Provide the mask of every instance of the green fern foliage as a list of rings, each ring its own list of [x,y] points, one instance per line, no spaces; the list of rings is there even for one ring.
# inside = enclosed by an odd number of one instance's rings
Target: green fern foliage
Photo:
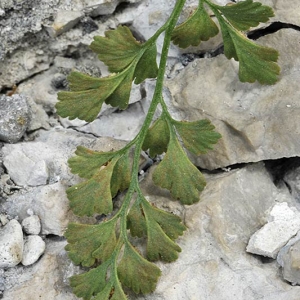
[[[227,6],[219,6],[207,0],[199,0],[199,6],[187,20],[176,26],[177,21],[184,5],[185,0],[177,0],[173,12],[167,21],[147,42],[141,43],[134,38],[129,28],[124,25],[106,32],[104,37],[96,36],[90,47],[106,65],[111,73],[108,77],[97,78],[74,71],[68,77],[70,90],[59,93],[56,107],[58,115],[72,119],[78,118],[90,122],[97,118],[103,103],[125,110],[128,106],[132,83],[139,84],[148,78],[157,78],[155,92],[147,115],[138,135],[122,149],[107,152],[95,151],[79,146],[74,156],[68,160],[72,173],[79,175],[84,180],[66,190],[72,212],[79,216],[90,216],[105,215],[105,221],[92,225],[70,223],[65,233],[68,244],[65,248],[74,264],[90,268],[83,273],[70,277],[70,284],[75,294],[85,300],[124,300],[128,299],[123,288],[131,289],[134,293],[144,294],[153,292],[161,274],[160,269],[153,263],[157,261],[174,262],[182,251],[176,240],[187,230],[180,217],[157,208],[147,200],[139,185],[139,170],[140,154],[143,149],[152,157],[161,155],[162,159],[153,172],[153,182],[160,188],[169,190],[171,197],[185,205],[192,205],[200,200],[200,194],[206,184],[204,175],[190,161],[188,154],[201,155],[212,149],[221,137],[210,120],[200,120],[191,122],[175,120],[170,114],[162,95],[166,61],[171,40],[180,47],[195,46],[221,32],[224,43],[224,54],[228,59],[232,58],[239,62],[239,79],[244,82],[252,82],[257,81],[263,84],[273,84],[278,80],[279,68],[277,64],[278,54],[275,50],[259,45],[248,39],[243,31],[267,21],[274,15],[270,8],[252,0],[243,1]],[[156,63],[157,57],[156,40],[164,32],[165,34],[159,68]],[[123,199],[119,210],[114,207],[114,199],[117,195]],[[162,113],[157,119],[153,120],[158,104],[162,109]],[[137,239],[145,242],[143,246],[135,247],[133,242]]]

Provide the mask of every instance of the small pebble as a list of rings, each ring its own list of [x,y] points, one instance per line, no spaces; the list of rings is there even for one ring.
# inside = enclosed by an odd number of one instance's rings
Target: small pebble
[[[23,255],[22,264],[25,266],[31,265],[31,264],[35,263],[44,252],[45,250],[45,243],[41,237],[37,235],[31,235],[27,237],[25,241]]]
[[[41,229],[41,225],[39,217],[37,215],[33,215],[26,218],[22,221],[22,226],[25,233],[30,234],[36,235],[40,233]]]
[[[24,245],[22,228],[20,224],[17,220],[14,219],[7,223],[4,227],[0,232],[0,268],[4,268],[13,267],[17,265],[21,262],[23,253],[23,249]]]

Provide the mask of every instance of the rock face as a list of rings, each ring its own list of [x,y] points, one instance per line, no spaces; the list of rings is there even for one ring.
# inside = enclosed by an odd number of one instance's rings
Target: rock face
[[[68,200],[65,193],[65,186],[60,183],[57,183],[34,189],[26,193],[19,195],[13,195],[9,200],[9,202],[4,203],[1,209],[11,216],[18,216],[22,220],[26,218],[28,209],[32,209],[36,215],[40,217],[42,230],[41,231],[42,234],[52,234],[61,236],[66,228],[68,221],[66,217],[68,209]]]
[[[279,251],[288,241],[300,231],[300,212],[296,209],[290,209],[285,201],[284,203],[276,204],[273,208],[270,214],[271,220],[263,227],[252,236],[247,247],[247,252],[248,252],[273,258],[277,258],[276,257]]]
[[[258,84],[241,83],[238,79],[238,64],[232,60],[227,60],[223,54],[215,58],[196,60],[184,69],[180,74],[167,84],[172,96],[172,101],[170,105],[179,110],[182,119],[193,120],[207,118],[211,120],[223,137],[213,151],[194,160],[201,167],[211,169],[232,165],[237,163],[252,162],[268,159],[273,159],[300,155],[300,125],[299,121],[300,105],[299,100],[300,92],[298,88],[300,59],[298,53],[298,46],[300,42],[300,36],[298,31],[290,29],[285,29],[259,39],[260,44],[275,48],[285,55],[280,55],[279,61],[282,71],[280,81],[273,86],[262,86]]]
[[[154,204],[160,207],[168,208],[173,212],[183,216],[189,230],[178,240],[182,250],[177,261],[168,265],[159,264],[163,269],[163,273],[156,290],[153,294],[142,297],[132,297],[132,299],[162,300],[166,299],[198,299],[200,294],[201,299],[214,300],[225,300],[229,299],[244,300],[252,300],[261,298],[278,300],[285,299],[299,300],[300,287],[292,287],[281,279],[277,272],[279,268],[275,261],[264,264],[261,260],[246,253],[246,246],[250,238],[264,223],[270,209],[275,205],[276,201],[291,198],[288,194],[282,193],[276,188],[266,171],[261,163],[208,178],[208,183],[199,203],[192,206],[187,206],[182,210],[179,205],[174,206],[174,202],[167,202],[168,194],[152,185],[148,180],[143,185],[143,190]]]
[[[26,284],[20,285],[16,285],[16,282],[11,282],[8,289],[4,292],[4,299],[8,300],[23,299],[21,300],[42,299],[65,300],[75,300],[79,299],[72,294],[68,286],[68,277],[72,275],[76,270],[78,273],[78,267],[76,267],[69,261],[63,248],[67,244],[63,241],[53,242],[50,241],[47,245],[47,253],[40,259],[39,263],[31,267],[27,267],[28,273],[22,276]]]
[[[282,266],[283,270],[283,275],[284,279],[290,282],[294,285],[299,285],[300,283],[300,233],[298,233],[297,236],[289,241],[286,246],[281,249],[278,255],[277,259],[278,263]]]
[[[12,220],[7,224],[6,224],[4,228],[0,230],[0,268],[4,268],[13,267],[20,263],[22,259],[23,255],[23,245],[24,247],[22,228],[18,221]]]
[[[14,143],[20,140],[24,134],[29,124],[30,120],[30,110],[25,97],[21,95],[12,95],[12,97],[4,96],[4,95],[0,97],[0,140],[11,143]]]

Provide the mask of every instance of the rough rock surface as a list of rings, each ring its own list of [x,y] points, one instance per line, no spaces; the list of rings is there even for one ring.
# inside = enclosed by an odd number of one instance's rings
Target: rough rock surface
[[[37,215],[33,215],[24,219],[21,224],[25,233],[28,234],[37,235],[40,233],[41,229],[41,225],[39,217]]]
[[[31,264],[35,263],[44,252],[45,250],[45,243],[41,237],[37,235],[30,235],[26,237],[24,244],[22,263],[25,266],[31,265]]]
[[[299,285],[300,283],[300,233],[298,233],[296,237],[290,240],[288,244],[280,250],[280,251],[277,258],[278,263],[282,266],[283,270],[283,275],[284,279],[290,282],[294,285]]]
[[[272,86],[262,86],[257,83],[251,84],[238,82],[238,65],[235,61],[226,59],[224,55],[217,56],[216,58],[196,60],[184,69],[180,74],[167,84],[173,97],[171,105],[179,111],[182,119],[192,120],[209,118],[216,127],[217,131],[222,134],[222,138],[213,151],[194,160],[202,168],[212,169],[245,162],[254,162],[262,160],[296,156],[300,154],[300,125],[299,121],[300,105],[299,99],[300,93],[298,87],[300,60],[298,53],[300,35],[298,31],[291,29],[284,29],[261,38],[257,41],[263,45],[275,48],[280,52],[279,64],[282,70],[279,82]]]
[[[14,267],[21,262],[23,253],[23,245],[24,247],[22,228],[17,220],[11,220],[5,227],[0,230],[0,268]]]
[[[25,268],[20,268],[19,271],[12,269],[7,271],[4,275],[4,281],[7,288],[4,293],[4,300],[13,300],[17,299],[24,300],[42,299],[65,300],[77,300],[78,298],[73,295],[68,286],[68,277],[74,274],[76,270],[78,273],[78,267],[74,266],[67,257],[64,248],[66,241],[48,241],[47,246],[46,244],[47,251],[41,258],[38,263],[31,266],[26,267],[27,272],[24,272]],[[18,284],[18,280],[21,280],[24,284]],[[9,276],[11,271],[15,276]]]
[[[24,134],[29,124],[30,120],[31,113],[26,99],[23,95],[12,95],[11,97],[2,95],[0,98],[0,140],[5,142],[14,143],[20,140]]]
[[[300,231],[300,212],[296,209],[291,209],[285,201],[284,203],[276,204],[272,209],[269,222],[253,235],[251,237],[247,247],[247,252],[248,252],[273,258],[277,258],[276,257],[279,251],[288,241]]]
[[[27,192],[20,194],[15,194],[10,197],[8,201],[3,204],[1,210],[4,210],[8,214],[12,216],[18,216],[21,222],[27,217],[27,210],[32,209],[35,214],[40,217],[42,229],[41,234],[52,234],[61,236],[66,228],[69,219],[66,216],[69,209],[68,204],[68,200],[65,193],[66,186],[60,183],[55,183],[49,185],[32,189]]]
[[[29,143],[26,142],[12,145],[7,144],[3,148],[3,152],[4,156],[3,160],[4,164],[7,169],[10,176],[15,183],[21,186],[37,186],[55,183],[61,180],[69,180],[72,176],[66,164],[67,159],[74,153],[78,145],[82,145],[88,147],[98,147],[100,148],[105,146],[109,152],[109,145],[113,145],[118,147],[122,146],[122,142],[113,142],[113,140],[108,138],[103,138],[96,141],[94,137],[84,135],[73,130],[63,131],[59,129],[53,132],[42,132],[33,142]]]
[[[155,205],[167,209],[184,217],[188,230],[179,240],[182,250],[177,261],[168,265],[160,264],[163,274],[154,293],[146,296],[132,297],[132,299],[163,300],[195,299],[220,300],[234,299],[239,300],[271,299],[279,300],[286,299],[299,300],[300,287],[292,287],[280,278],[276,261],[264,263],[257,257],[251,256],[245,252],[247,244],[251,236],[255,232],[264,224],[270,210],[277,201],[283,201],[288,198],[292,199],[290,195],[277,189],[262,164],[258,164],[215,176],[209,176],[208,183],[199,203],[192,206],[182,207],[166,200],[168,197],[168,193],[155,187],[147,180],[143,185],[143,190]]]

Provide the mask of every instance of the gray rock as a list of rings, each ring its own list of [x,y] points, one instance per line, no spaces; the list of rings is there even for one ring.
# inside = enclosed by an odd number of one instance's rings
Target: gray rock
[[[297,167],[299,168],[289,170],[284,176],[284,182],[288,185],[291,190],[291,194],[300,202],[300,167]]]
[[[28,156],[30,152],[32,160],[45,162],[46,166],[49,171],[48,184],[44,186],[38,186],[34,188],[29,188],[25,191],[11,195],[6,202],[2,204],[1,211],[13,216],[18,216],[21,221],[28,217],[28,209],[30,209],[39,217],[42,227],[42,234],[49,234],[62,235],[69,220],[75,219],[69,209],[68,202],[65,191],[66,187],[79,182],[78,176],[71,174],[67,164],[68,158],[73,155],[78,145],[82,145],[96,150],[109,151],[112,149],[118,149],[124,146],[124,142],[114,140],[110,138],[100,138],[96,140],[95,137],[87,136],[72,130],[52,130],[47,132],[43,130],[34,142],[30,142],[11,145],[6,145],[4,150],[4,160],[9,173],[14,175],[15,180],[21,183],[30,181],[30,173],[35,174],[35,165],[19,167],[23,155],[19,156],[19,149],[26,149]],[[11,160],[6,159],[12,152],[18,154]],[[9,161],[15,161],[20,163],[10,164]],[[12,148],[7,148],[6,146],[15,146]]]
[[[297,236],[289,241],[287,245],[281,249],[278,255],[277,259],[278,263],[282,266],[283,270],[282,269],[284,279],[290,282],[294,285],[300,285],[300,233],[298,232]]]
[[[27,300],[39,299],[68,300],[76,300],[78,299],[72,292],[69,286],[69,277],[79,272],[79,268],[73,265],[68,258],[64,248],[67,242],[63,241],[47,241],[46,249],[44,254],[36,264],[28,267],[20,267],[12,274],[13,278],[13,282],[9,282],[8,278],[6,278],[6,288],[4,292],[4,300],[14,300],[18,299]]]
[[[31,97],[27,97],[29,107],[30,107],[31,114],[31,118],[27,129],[28,132],[32,132],[42,128],[47,130],[50,129],[49,120],[49,118],[46,112],[43,108],[41,104],[36,104]]]
[[[7,169],[9,174],[12,179],[17,185],[24,186],[34,186],[45,185],[49,180],[49,170],[45,161],[54,150],[53,147],[47,147],[42,143],[35,143],[34,147],[28,143],[20,143],[12,147],[8,145],[3,148],[4,158],[4,164]]]
[[[44,111],[49,112],[54,112],[54,107],[57,100],[57,90],[53,87],[52,80],[54,76],[57,72],[57,68],[50,68],[50,69],[26,81],[18,86],[18,91],[26,96],[33,101],[36,105],[41,106]]]
[[[54,183],[60,180],[68,180],[74,176],[70,174],[70,172],[66,163],[68,158],[73,154],[78,145],[90,146],[92,143],[97,144],[94,137],[87,137],[82,134],[72,130],[64,131],[58,129],[53,131],[41,131],[38,137],[32,142],[26,142],[10,145],[5,145],[3,148],[3,161],[8,172],[15,183],[21,186],[35,186],[44,185],[47,183]],[[98,142],[101,145],[107,142],[113,143],[113,139],[104,139]]]
[[[42,238],[40,236],[36,235],[29,235],[25,240],[23,252],[22,264],[25,266],[31,265],[35,263],[44,252],[45,250],[46,245]]]
[[[17,220],[12,220],[4,226],[0,231],[0,268],[8,268],[13,267],[17,265],[21,262],[23,253],[23,244],[24,246],[22,228]]]
[[[256,164],[242,169],[238,169],[225,173],[208,177],[208,183],[205,190],[201,195],[201,202],[191,206],[183,206],[169,199],[169,193],[156,187],[149,181],[149,177],[142,184],[143,191],[156,206],[162,207],[182,216],[188,229],[177,241],[182,249],[177,261],[171,264],[159,264],[163,272],[156,289],[151,295],[141,296],[132,296],[132,299],[147,300],[191,299],[216,300],[224,300],[233,299],[237,300],[272,299],[278,300],[287,299],[299,300],[300,287],[292,287],[280,278],[276,261],[264,264],[258,259],[249,255],[245,251],[247,243],[252,234],[264,224],[269,211],[276,202],[289,196],[278,191],[262,164]]]
[[[25,233],[33,235],[37,235],[40,233],[41,229],[41,225],[39,217],[36,215],[31,215],[23,220],[21,224]]]
[[[68,84],[67,80],[66,75],[60,73],[56,73],[53,77],[51,81],[51,85],[52,84],[54,88],[58,89],[62,88],[66,88]]]
[[[277,258],[276,257],[279,251],[300,229],[300,213],[297,209],[289,207],[285,201],[284,203],[276,204],[272,209],[270,213],[271,218],[268,223],[255,233],[251,237],[247,247],[247,252],[248,252],[273,258]]]
[[[99,27],[97,24],[92,18],[88,17],[85,17],[81,19],[82,26],[83,28],[83,35],[88,34],[100,28]]]
[[[24,134],[29,124],[30,120],[30,115],[31,115],[29,107],[25,96],[16,94],[11,96],[12,97],[2,95],[0,98],[0,140],[11,143],[14,143],[20,140]]]
[[[4,214],[0,214],[0,221],[3,226],[5,226],[9,221],[7,215]]]
[[[281,53],[279,61],[282,71],[279,82],[272,86],[264,86],[257,84],[240,83],[237,75],[238,65],[235,61],[226,59],[224,55],[209,59],[202,59],[196,60],[188,66],[173,80],[167,83],[172,96],[172,103],[169,103],[173,110],[177,109],[183,119],[191,121],[206,118],[210,119],[218,131],[222,134],[222,138],[213,150],[195,159],[196,164],[204,168],[212,169],[244,162],[254,162],[267,159],[274,159],[284,157],[300,156],[300,125],[298,118],[300,109],[299,100],[300,92],[297,85],[299,78],[300,59],[297,51],[300,40],[298,32],[291,29],[285,29],[259,39],[260,44],[276,48]]]
[[[110,137],[121,140],[132,140],[138,133],[143,123],[149,106],[149,102],[142,101],[130,105],[128,109],[121,113],[117,112],[115,113],[111,113],[107,115],[105,112],[101,112],[99,117],[94,121],[83,126],[77,128],[77,130],[87,133],[92,133],[93,135],[105,137],[105,136]]]
[[[35,74],[39,73],[45,70],[47,70],[52,62],[52,57],[49,56],[49,49],[45,51],[40,49],[41,47],[38,45],[34,45],[27,50],[19,49],[11,55],[2,61],[0,59],[0,89],[5,88],[11,87],[16,84],[30,77]]]
[[[69,30],[77,24],[84,15],[85,14],[81,11],[76,11],[72,10],[74,11],[57,11],[56,16],[52,25],[48,27],[46,25],[46,29],[51,37],[55,37]]]
[[[41,231],[42,234],[50,234],[62,236],[69,220],[68,213],[69,209],[68,202],[65,191],[66,187],[60,183],[53,184],[42,187],[38,187],[30,190],[26,193],[15,194],[10,197],[8,201],[3,204],[1,210],[12,216],[18,216],[21,222],[27,218],[27,210],[32,209],[39,218],[41,223],[42,230]]]

